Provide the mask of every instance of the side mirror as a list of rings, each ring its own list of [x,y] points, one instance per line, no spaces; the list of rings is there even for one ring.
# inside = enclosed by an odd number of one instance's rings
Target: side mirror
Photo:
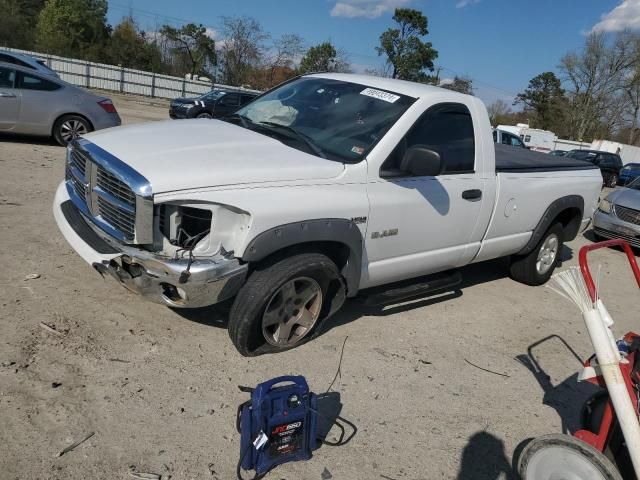
[[[401,166],[401,170],[414,176],[436,176],[441,174],[444,169],[444,164],[439,153],[422,145],[415,145],[408,148],[404,155]]]

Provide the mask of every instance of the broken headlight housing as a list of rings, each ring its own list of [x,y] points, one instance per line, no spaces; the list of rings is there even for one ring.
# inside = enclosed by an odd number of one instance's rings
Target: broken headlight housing
[[[177,248],[186,249],[192,249],[203,239],[208,236],[212,228],[212,211],[208,209],[203,209],[190,206],[167,204],[163,204],[158,207],[158,229],[166,241]]]

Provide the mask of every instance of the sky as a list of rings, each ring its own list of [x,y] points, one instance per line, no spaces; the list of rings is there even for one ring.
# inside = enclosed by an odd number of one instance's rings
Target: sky
[[[472,79],[475,92],[487,105],[500,98],[511,104],[516,94],[524,90],[532,77],[544,71],[556,71],[562,55],[582,47],[587,34],[592,31],[616,32],[625,29],[640,30],[640,0],[338,0],[154,0],[109,0],[109,22],[114,25],[131,13],[142,28],[150,32],[165,23],[176,25],[188,22],[206,24],[215,40],[223,40],[220,31],[221,16],[253,16],[274,39],[283,34],[294,33],[301,35],[309,46],[329,40],[338,48],[345,51],[354,71],[361,73],[367,68],[379,68],[384,60],[375,53],[380,34],[393,25],[392,17],[395,7],[405,7],[419,9],[427,16],[429,33],[426,38],[440,54],[434,64],[442,68],[441,77],[446,78],[462,75]]]

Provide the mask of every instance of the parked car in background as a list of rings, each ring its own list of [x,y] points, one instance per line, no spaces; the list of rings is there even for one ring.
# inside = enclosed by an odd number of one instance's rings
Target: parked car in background
[[[110,98],[95,94],[51,76],[42,75],[29,68],[7,63],[0,63],[0,133],[9,133],[44,136],[51,136],[61,145],[65,145],[70,141],[90,131],[121,125],[121,120]]]
[[[593,220],[594,232],[597,237],[608,238],[621,238],[627,241],[635,247],[640,248],[640,178],[636,178],[624,188],[618,189],[608,194],[600,203],[598,209],[594,215]]]
[[[229,115],[255,98],[259,94],[256,92],[235,92],[216,89],[199,97],[193,98],[177,98],[171,101],[170,105],[169,116],[173,119],[196,118],[220,118]]]
[[[619,175],[622,168],[622,161],[619,155],[612,153],[593,150],[572,150],[564,156],[576,159],[588,161],[598,166],[601,171],[604,185],[612,188],[616,186],[618,181]]]
[[[513,146],[514,147],[525,148],[526,150],[527,147],[521,139],[517,136],[513,134],[500,129],[493,129],[493,137],[494,143]]]
[[[0,49],[0,62],[2,62],[17,65],[34,70],[43,75],[59,78],[58,73],[48,67],[44,61],[27,55]]]
[[[557,156],[565,156],[568,152],[564,150],[553,150],[549,152],[550,155]]]
[[[620,171],[618,181],[618,185],[624,186],[630,183],[640,176],[640,163],[630,163],[623,166],[623,167]]]

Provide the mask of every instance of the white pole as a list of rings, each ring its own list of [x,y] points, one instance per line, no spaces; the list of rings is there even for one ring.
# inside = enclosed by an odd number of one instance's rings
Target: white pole
[[[583,313],[583,318],[595,349],[597,361],[602,373],[617,417],[621,427],[634,468],[637,477],[640,478],[640,424],[628,392],[623,375],[619,366],[620,357],[615,341],[612,346],[610,329],[606,326],[598,309],[593,309]]]

